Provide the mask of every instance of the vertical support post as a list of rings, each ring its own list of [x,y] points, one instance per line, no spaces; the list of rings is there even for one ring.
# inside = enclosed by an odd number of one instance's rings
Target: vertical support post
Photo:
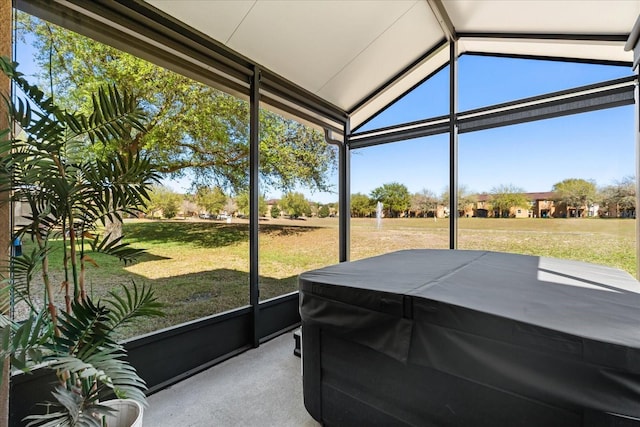
[[[636,238],[636,276],[640,281],[640,237],[637,236],[640,231],[640,87],[640,18],[640,14],[636,19],[634,26],[624,47],[625,51],[633,51],[633,69],[636,74],[636,78],[634,95],[635,117],[634,124],[635,128],[636,140],[635,154],[636,158],[635,171],[635,186],[636,202],[635,206],[636,224],[636,230],[635,234]]]
[[[636,222],[636,278],[640,281],[640,239],[639,235],[640,231],[640,84],[638,80],[636,80],[635,91],[635,122],[636,144],[635,157],[636,155],[635,182],[636,206],[635,210]],[[640,67],[638,64],[635,69],[636,75],[640,78]],[[635,49],[640,50],[640,45],[637,45]]]
[[[450,102],[449,125],[449,150],[450,154],[449,179],[450,220],[449,233],[449,245],[450,249],[457,249],[458,221],[458,125],[457,121],[458,107],[458,77],[457,62],[458,54],[456,40],[451,40],[449,44],[450,58],[449,62],[450,72]]]
[[[0,194],[0,266],[4,271],[9,265],[9,261],[11,238],[11,204],[9,203],[10,193],[4,192]],[[12,1],[0,1],[0,55],[11,58],[12,44]],[[9,359],[0,361],[3,377],[4,379],[0,388],[0,427],[4,427],[8,426],[9,403]],[[4,103],[0,103],[0,129],[7,129],[10,125],[7,119],[7,113]],[[6,95],[10,95],[11,87],[9,79],[2,75],[0,78],[0,92]],[[3,314],[10,314],[10,307],[0,307],[4,311]]]
[[[259,346],[259,249],[259,162],[259,113],[260,95],[259,91],[260,81],[260,71],[259,67],[254,67],[254,72],[250,83],[250,103],[249,136],[250,151],[249,160],[250,189],[249,194],[250,215],[249,244],[250,271],[249,276],[250,298],[250,304],[252,308],[253,318],[252,326],[253,346],[254,348]]]
[[[339,159],[339,174],[338,179],[339,183],[338,198],[339,202],[338,211],[339,220],[340,248],[339,261],[344,262],[349,261],[351,246],[351,150],[349,147],[349,138],[351,134],[351,125],[348,119],[344,126],[344,143],[340,146]]]

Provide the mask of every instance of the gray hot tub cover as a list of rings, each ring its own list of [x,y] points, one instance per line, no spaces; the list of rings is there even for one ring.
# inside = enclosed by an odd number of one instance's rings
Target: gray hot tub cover
[[[302,325],[315,325],[402,362],[428,367],[461,378],[529,398],[568,408],[581,408],[640,417],[640,284],[628,274],[616,269],[575,261],[483,251],[407,250],[353,262],[340,264],[300,274]]]

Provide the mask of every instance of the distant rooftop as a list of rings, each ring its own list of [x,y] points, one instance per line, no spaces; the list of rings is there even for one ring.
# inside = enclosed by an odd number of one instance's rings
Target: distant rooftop
[[[527,192],[523,193],[528,199],[533,201],[542,200],[552,200],[556,197],[554,192]],[[479,202],[487,201],[491,199],[492,195],[487,193],[482,193],[477,196]]]

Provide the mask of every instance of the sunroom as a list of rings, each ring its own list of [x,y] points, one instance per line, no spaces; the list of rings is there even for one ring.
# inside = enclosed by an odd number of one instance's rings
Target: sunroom
[[[191,238],[185,257],[198,266],[189,271],[167,271],[163,259],[179,258],[172,247],[130,268],[127,274],[175,290],[175,324],[160,324],[155,331],[124,340],[130,359],[153,394],[296,329],[300,325],[298,273],[402,249],[485,249],[511,253],[513,246],[485,247],[475,224],[484,218],[465,218],[466,189],[509,164],[517,165],[499,179],[516,181],[526,175],[543,188],[526,187],[526,192],[544,192],[560,178],[543,179],[548,170],[564,168],[573,155],[582,163],[584,151],[624,175],[631,176],[636,195],[640,188],[638,72],[640,53],[640,0],[553,1],[531,0],[460,0],[296,1],[252,0],[220,1],[158,0],[154,1],[16,0],[2,7],[2,53],[25,65],[37,52],[11,30],[22,25],[18,13],[46,23],[40,28],[62,28],[153,65],[175,79],[186,79],[201,90],[216,90],[217,101],[188,109],[193,130],[219,107],[241,111],[234,128],[242,142],[241,178],[215,165],[209,174],[187,173],[185,179],[200,183],[213,176],[225,191],[234,188],[234,178],[243,182],[247,212],[224,220],[169,223],[159,221],[152,227],[131,222],[124,234],[147,233],[153,245],[162,246],[169,227]],[[418,228],[399,229],[384,238],[380,230],[398,219],[373,210],[361,221],[354,212],[354,196],[389,181],[408,181],[425,170],[435,170],[439,178],[423,175],[447,195]],[[311,199],[324,195],[331,223],[319,235],[314,222],[266,220],[261,205],[270,196],[279,197],[279,188],[299,190]],[[273,147],[286,139],[269,139],[265,124],[288,126],[294,140],[309,129],[316,133],[307,146],[288,141],[287,147],[314,153],[330,165],[316,165],[319,174],[291,178],[278,164],[283,154]],[[19,425],[38,397],[38,374],[13,378],[10,399],[10,425]],[[611,257],[625,256],[627,273],[640,275],[640,243],[638,215],[616,226],[626,239],[622,249]],[[585,137],[581,122],[570,122],[572,117],[584,117],[603,133],[625,141],[620,144],[568,142]],[[526,137],[538,134],[541,141],[563,128],[568,147],[558,149],[557,160],[547,167],[550,147]],[[2,210],[1,246],[10,247],[14,210]],[[559,78],[541,91],[534,85],[540,62],[548,66],[544,79]],[[492,96],[475,90],[493,79],[492,91],[500,92],[498,79],[513,88]],[[578,232],[564,229],[566,246],[584,246]],[[522,246],[535,244],[535,230],[516,238]],[[226,284],[239,296],[231,305],[224,305]],[[606,163],[611,152],[627,160],[624,166]],[[185,147],[199,137],[193,131],[181,142]],[[192,150],[188,161],[209,165]],[[190,287],[199,281],[216,283],[211,288]],[[230,159],[234,153],[211,150],[212,154]],[[430,238],[413,239],[426,226]],[[38,54],[54,54],[55,48],[46,46]],[[515,129],[517,136],[499,134],[504,129]],[[185,159],[172,151],[174,164]],[[583,78],[582,69],[597,70]],[[539,255],[549,254],[542,242]],[[379,164],[364,166],[370,157]],[[555,126],[547,125],[554,120],[566,120]],[[278,247],[287,254],[277,259]],[[230,121],[218,120],[228,130]],[[214,246],[214,254],[202,252]]]

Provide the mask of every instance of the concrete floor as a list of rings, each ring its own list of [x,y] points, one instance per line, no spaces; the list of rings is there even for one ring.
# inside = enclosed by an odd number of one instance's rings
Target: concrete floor
[[[294,344],[293,332],[288,332],[262,345],[257,349],[250,350],[170,387],[148,397],[149,407],[144,411],[144,427],[176,427],[241,426],[316,427],[320,425],[307,413],[303,403],[302,392],[301,361],[293,353]]]

